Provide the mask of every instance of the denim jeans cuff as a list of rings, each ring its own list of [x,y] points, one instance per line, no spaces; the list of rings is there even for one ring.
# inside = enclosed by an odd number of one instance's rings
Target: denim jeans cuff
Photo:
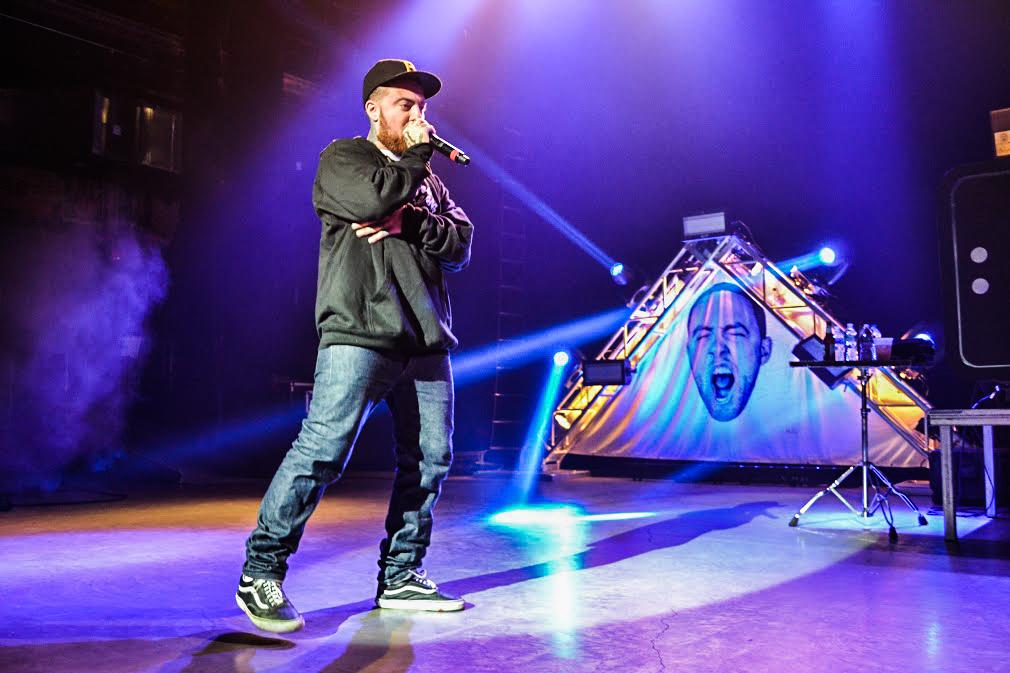
[[[250,571],[243,568],[242,574],[253,579],[268,579],[282,581],[285,579],[285,575],[281,573],[265,571]]]
[[[383,584],[388,585],[396,584],[407,579],[410,570],[416,570],[420,567],[387,566],[383,573]]]

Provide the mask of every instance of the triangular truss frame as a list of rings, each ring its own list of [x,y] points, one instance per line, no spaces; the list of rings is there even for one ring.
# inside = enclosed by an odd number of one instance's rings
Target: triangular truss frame
[[[722,271],[762,305],[800,340],[816,334],[821,338],[832,325],[842,326],[815,300],[813,284],[796,268],[783,273],[754,243],[735,234],[687,241],[635,308],[626,322],[612,337],[597,355],[597,360],[627,360],[634,372],[641,360],[661,341],[690,302],[711,276]],[[562,459],[576,444],[581,434],[596,416],[621,394],[622,385],[584,385],[580,367],[566,379],[562,400],[555,409],[543,469],[548,472],[559,471]],[[921,455],[926,456],[929,448],[928,439],[915,428],[929,412],[930,405],[905,379],[905,372],[882,368],[874,369],[868,385],[869,406],[899,435]],[[858,392],[858,373],[853,369],[844,376],[843,383]]]

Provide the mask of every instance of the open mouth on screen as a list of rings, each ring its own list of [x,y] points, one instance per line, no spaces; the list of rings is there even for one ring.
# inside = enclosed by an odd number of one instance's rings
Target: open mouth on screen
[[[729,372],[717,372],[712,375],[711,379],[714,393],[718,400],[724,400],[728,398],[735,382],[735,376]]]

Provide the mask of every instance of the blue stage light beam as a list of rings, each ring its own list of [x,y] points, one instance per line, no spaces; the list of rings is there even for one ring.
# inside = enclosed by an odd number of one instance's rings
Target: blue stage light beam
[[[299,420],[305,417],[305,405],[299,401],[261,410],[254,414],[232,419],[214,427],[175,437],[145,448],[145,457],[171,465],[181,465],[196,457],[211,455],[227,455],[240,450],[249,443],[276,434],[279,441],[291,441],[288,436]],[[493,344],[463,354],[453,361],[455,383],[459,386],[474,382],[493,375],[497,361],[513,365],[523,364],[556,351],[562,346],[575,347],[613,331],[628,317],[629,310],[622,307],[550,329],[520,337],[503,348]],[[384,404],[379,406],[378,413],[388,412]]]
[[[305,404],[299,400],[259,410],[254,414],[231,419],[212,427],[173,437],[151,446],[143,447],[142,454],[146,459],[172,466],[184,465],[192,459],[209,456],[226,456],[240,453],[250,442],[259,441],[266,437],[276,436],[280,442],[292,440],[290,433],[306,415]]]
[[[491,344],[464,352],[453,360],[454,381],[458,385],[465,385],[493,375],[497,364],[519,365],[526,364],[563,346],[576,347],[615,330],[626,320],[630,312],[625,306],[538,332],[520,336],[506,344]]]
[[[582,511],[574,506],[560,505],[558,506],[521,507],[509,508],[496,513],[490,517],[490,522],[494,524],[511,527],[548,527],[566,525],[571,525],[581,517]]]
[[[657,512],[648,511],[587,514],[580,508],[572,505],[548,505],[544,506],[523,506],[510,508],[497,512],[488,519],[492,524],[517,528],[545,528],[575,525],[586,522],[603,522],[632,520],[657,516]]]
[[[480,148],[463,136],[447,122],[439,120],[437,127],[441,133],[448,131],[469,154],[473,165],[497,182],[518,200],[585,252],[611,273],[617,283],[623,276],[623,265],[608,255],[584,234],[539,197],[512,176]],[[611,271],[618,265],[622,270],[616,275]]]
[[[618,521],[630,520],[653,517],[656,516],[656,512],[641,511],[637,512],[619,512],[603,514],[584,515],[578,518],[580,521],[595,522]]]
[[[551,421],[552,413],[557,403],[568,362],[567,353],[566,357],[560,362],[556,355],[520,453],[516,476],[514,482],[515,497],[517,502],[522,503],[527,502],[535,480],[539,472],[544,453],[546,435]]]
[[[795,267],[804,272],[815,268],[824,266],[833,267],[838,266],[842,261],[841,256],[836,248],[832,246],[824,246],[813,252],[784,260],[778,263],[779,268],[787,272]]]

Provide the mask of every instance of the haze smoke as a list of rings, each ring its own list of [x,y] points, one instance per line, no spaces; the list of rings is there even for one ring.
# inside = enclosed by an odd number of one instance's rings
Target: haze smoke
[[[90,224],[28,233],[17,240],[16,251],[5,251],[8,264],[15,264],[10,320],[12,376],[11,433],[12,445],[5,458],[21,487],[54,486],[64,468],[77,458],[117,448],[147,341],[145,322],[152,308],[165,297],[168,273],[157,244],[144,242],[130,223]]]

